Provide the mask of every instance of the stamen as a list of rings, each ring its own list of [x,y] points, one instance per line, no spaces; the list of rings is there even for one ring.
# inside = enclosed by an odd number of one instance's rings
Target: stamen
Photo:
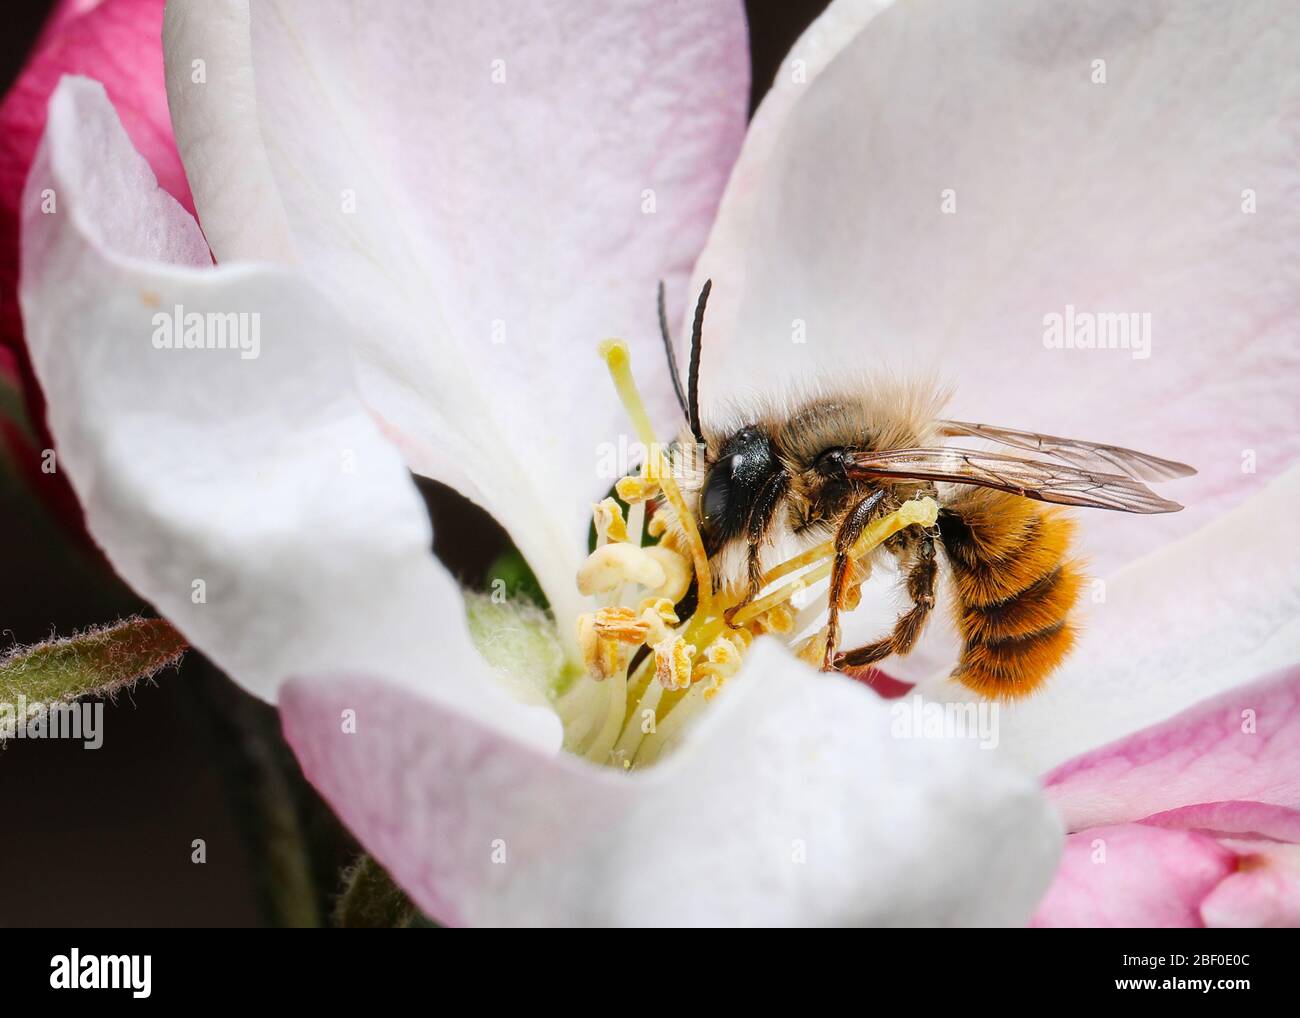
[[[683,498],[632,378],[627,346],[611,339],[599,347],[621,399],[649,454],[640,475],[621,479],[615,489],[630,507],[626,521],[616,500],[608,498],[592,507],[599,545],[578,572],[578,587],[586,595],[603,595],[608,605],[578,619],[583,665],[592,682],[583,682],[562,697],[566,745],[594,762],[629,767],[650,764],[678,742],[686,725],[737,673],[755,636],[769,633],[787,637],[814,620],[789,603],[794,594],[827,579],[833,566],[834,544],[826,541],[772,568],[763,579],[765,588],[783,577],[800,574],[767,595],[745,605],[741,590],[713,591],[710,565],[696,521]],[[842,599],[845,610],[857,605],[871,565],[866,558],[892,535],[911,525],[932,526],[937,518],[937,504],[928,497],[910,502],[866,527],[850,551],[853,570]],[[797,654],[817,668],[824,658],[828,630],[797,643]],[[688,592],[693,574],[700,593],[694,613],[683,625],[673,608]],[[625,590],[635,585],[645,591],[635,609],[626,606]],[[645,524],[646,503],[662,493],[664,500]],[[642,529],[659,539],[657,544],[641,548]],[[638,669],[628,675],[635,647]]]
[[[761,634],[769,633],[779,635],[787,635],[793,632],[795,628],[795,617],[794,613],[788,604],[782,604],[773,607],[751,621],[750,628]]]
[[[620,498],[630,505],[643,503],[656,497],[660,490],[661,486],[659,481],[653,477],[630,475],[621,478],[616,482],[615,489]],[[647,463],[647,470],[651,469]]]
[[[643,549],[645,556],[660,566],[664,576],[663,581],[656,585],[649,585],[658,596],[670,600],[674,605],[683,598],[690,587],[691,573],[688,561],[677,552],[669,548],[650,546]]]
[[[692,684],[693,658],[697,649],[692,645],[688,644],[680,637],[674,636],[654,646],[656,679],[661,686],[668,690],[684,689]]]
[[[659,480],[665,496],[676,511],[684,532],[694,566],[698,587],[698,610],[710,611],[713,591],[710,566],[696,522],[690,513],[670,470],[663,461],[661,449],[630,370],[630,353],[625,343],[617,340],[606,340],[600,344],[599,351],[606,363],[620,398],[642,443],[646,446],[648,453],[645,475]]]
[[[827,641],[829,637],[829,626],[822,626],[819,631],[799,643],[794,649],[796,658],[820,670],[824,661]]]
[[[621,508],[616,500],[611,497],[593,505],[593,518],[599,545],[614,542],[629,542],[628,530]]]
[[[578,620],[578,640],[584,666],[589,676],[596,681],[602,681],[626,670],[631,648],[642,643],[649,631],[649,626],[628,608],[620,606],[612,606],[581,615]]]
[[[599,636],[631,645],[636,646],[644,642],[650,631],[650,625],[630,608],[619,606],[611,606],[594,613],[594,628]]]
[[[644,599],[637,609],[639,617],[648,625],[648,634],[645,642],[652,647],[668,639],[673,635],[670,627],[677,625],[680,621],[674,609],[674,601],[666,597]]]
[[[608,544],[598,547],[584,562],[576,576],[577,587],[582,595],[589,596],[614,590],[627,583],[635,583],[653,589],[661,587],[667,579],[663,566],[644,549],[622,542]]]
[[[932,498],[925,497],[904,504],[896,511],[869,524],[849,551],[850,559],[859,559],[871,552],[892,535],[909,526],[918,525],[925,527],[932,526],[937,518],[938,507]],[[833,562],[828,560],[822,565],[805,573],[767,596],[756,600],[737,611],[732,618],[733,624],[742,624],[777,605],[786,602],[799,591],[831,574]]]

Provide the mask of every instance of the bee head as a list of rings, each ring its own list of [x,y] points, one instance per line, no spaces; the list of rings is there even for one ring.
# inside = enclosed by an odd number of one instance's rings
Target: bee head
[[[783,470],[769,438],[760,428],[749,426],[739,430],[723,442],[717,459],[707,470],[700,496],[700,521],[706,544],[712,552],[744,532],[753,508],[775,475]]]

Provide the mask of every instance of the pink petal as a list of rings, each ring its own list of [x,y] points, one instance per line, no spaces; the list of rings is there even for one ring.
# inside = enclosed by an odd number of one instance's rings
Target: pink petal
[[[1300,810],[1249,801],[1227,801],[1196,804],[1152,815],[1140,821],[1147,825],[1174,829],[1191,830],[1222,840],[1241,842],[1256,840],[1300,844]]]
[[[63,74],[82,74],[102,82],[136,148],[147,159],[161,186],[192,211],[192,200],[172,135],[163,76],[161,34],[164,0],[107,0],[91,5],[83,1],[66,3],[46,30],[38,48],[0,106],[0,280],[6,317],[4,336],[11,341],[17,334],[15,291],[18,259],[18,207],[27,173],[44,129],[48,101]]]
[[[41,448],[53,447],[45,428],[45,404],[25,352],[17,298],[19,254],[19,200],[45,124],[48,101],[62,74],[80,73],[103,82],[137,148],[148,160],[161,185],[192,211],[192,201],[172,135],[163,80],[161,38],[163,0],[63,0],[49,19],[29,61],[0,106],[0,344],[14,350],[29,418],[40,432]],[[32,471],[33,486],[63,520],[70,532],[81,532],[80,515],[63,473],[49,474]]]
[[[1236,869],[1202,902],[1201,913],[1207,926],[1236,927],[1300,927],[1300,810],[1253,802],[1231,801],[1188,806],[1146,818],[1142,825],[1185,830],[1217,839],[1236,854]]]
[[[665,278],[675,321],[688,298],[684,288],[743,134],[748,81],[744,19],[739,0],[666,5],[658,0],[628,2],[355,4],[334,0],[240,4],[214,0],[169,8],[166,38],[171,104],[203,225],[219,261],[243,257],[283,257],[287,246],[346,310],[357,331],[356,349],[364,394],[417,471],[449,482],[490,510],[509,530],[563,616],[577,610],[571,575],[585,543],[590,506],[617,479],[601,473],[600,445],[630,431],[594,347],[608,335],[627,338],[661,419],[679,425],[657,332],[654,287]],[[213,82],[192,84],[190,61],[212,53]]]
[[[290,682],[280,700],[285,732],[307,775],[356,835],[431,916],[455,925],[952,925],[1024,923],[1051,877],[1059,849],[1059,828],[1028,783],[964,740],[891,739],[891,706],[843,677],[818,678],[769,641],[760,641],[740,677],[719,696],[670,759],[629,774],[540,754],[382,681],[359,677]],[[356,732],[344,732],[339,717],[355,709]]]
[[[787,386],[807,375],[846,370],[937,371],[957,385],[952,416],[1134,446],[1192,463],[1201,473],[1167,489],[1187,510],[1155,519],[1081,513],[1085,551],[1100,576],[1203,525],[1258,490],[1300,456],[1296,387],[1300,372],[1300,200],[1300,134],[1295,130],[1300,20],[1286,5],[1153,2],[1031,0],[1014,4],[898,3],[875,15],[808,86],[766,153],[754,196],[735,206],[752,224],[740,245],[711,246],[700,266],[719,292],[740,290],[734,325],[721,318],[704,349],[702,384],[708,402]],[[1151,315],[1150,358],[1135,360],[1130,349],[1050,349],[1044,344],[1045,316],[1064,313],[1068,304],[1082,312]],[[1097,60],[1105,61],[1106,84],[1092,83]],[[1190,602],[1211,592],[1183,591]],[[951,189],[956,212],[943,211]],[[715,231],[733,235],[724,218]]]
[[[1046,790],[1063,814],[1069,831],[1129,821],[1186,805],[1236,799],[1293,807],[1300,806],[1300,665],[1213,698],[1159,724],[1063,764],[1045,778]]]
[[[1206,835],[1137,825],[1123,825],[1094,828],[1067,837],[1065,852],[1053,884],[1039,906],[1030,925],[1038,927],[1194,927],[1203,925],[1200,908],[1207,896],[1236,869],[1235,853]]]
[[[1262,847],[1237,859],[1237,871],[1221,883],[1202,903],[1201,912],[1206,925],[1214,927],[1300,927],[1300,849],[1295,846],[1278,847]]]

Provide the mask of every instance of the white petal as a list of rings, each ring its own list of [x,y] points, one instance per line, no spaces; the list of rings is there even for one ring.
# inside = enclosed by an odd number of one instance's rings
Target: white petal
[[[1300,467],[1275,480],[1261,493],[1201,531],[1134,564],[1096,589],[1103,602],[1086,601],[1082,637],[1073,655],[1039,694],[1001,709],[1000,751],[1035,773],[1043,773],[1062,761],[1163,720],[1205,699],[1300,661],[1300,522],[1293,508],[1300,499]],[[924,687],[938,701],[973,699],[940,674]]]
[[[738,303],[736,317],[712,319],[701,378],[706,403],[823,371],[937,369],[957,385],[952,416],[1132,446],[1191,462],[1201,474],[1168,489],[1188,510],[1156,519],[1084,514],[1084,547],[1099,575],[1192,531],[1250,495],[1295,460],[1300,444],[1295,388],[1300,371],[1296,293],[1300,291],[1299,148],[1294,122],[1300,43],[1300,7],[1275,3],[1163,2],[1135,5],[1112,0],[1033,0],[1017,4],[897,4],[875,15],[807,87],[773,139],[755,133],[763,172],[737,175],[723,211],[698,272]],[[1048,349],[1044,345],[1045,317],[1067,307],[1151,316],[1150,358],[1135,360],[1132,349]],[[954,192],[955,215],[942,211],[947,190]]]
[[[892,739],[890,707],[846,678],[818,676],[765,640],[681,749],[663,765],[631,775],[602,771],[568,758],[544,758],[440,712],[375,679],[353,678],[290,684],[282,704],[286,734],[308,775],[354,832],[430,915],[455,925],[995,925],[1024,923],[1050,879],[1060,851],[1060,826],[1029,778],[1017,777],[969,742]],[[342,704],[364,703],[355,735],[340,735],[335,719]]]
[[[342,665],[378,667],[411,688],[432,692],[481,720],[555,748],[559,725],[550,714],[517,706],[496,689],[465,631],[460,591],[432,557],[428,517],[400,458],[378,432],[354,392],[339,318],[323,297],[285,270],[248,264],[213,269],[195,221],[157,185],[144,159],[134,150],[98,82],[66,77],[51,100],[47,132],[24,195],[22,301],[27,340],[47,399],[59,458],[86,510],[88,526],[119,574],[247,689],[272,700],[287,674]],[[230,349],[156,349],[156,316],[179,306],[188,314],[246,312],[261,315],[257,357]],[[40,211],[47,190],[58,203],[52,215]]]
[[[795,42],[751,119],[741,151],[726,186],[715,223],[694,273],[690,292],[697,293],[711,273],[719,273],[718,284],[709,298],[705,347],[710,351],[704,363],[721,371],[745,375],[748,370],[743,358],[713,359],[714,349],[726,338],[734,337],[748,250],[759,231],[758,215],[771,194],[763,175],[774,166],[774,154],[788,119],[815,79],[872,18],[891,5],[894,0],[833,0]],[[725,394],[725,387],[711,377],[704,395],[711,393]]]
[[[675,313],[743,131],[749,71],[741,6],[731,0],[679,6],[669,16],[652,0],[621,4],[407,3],[359,7],[345,2],[265,2],[251,8],[251,51],[241,2],[173,4],[166,36],[169,87],[179,141],[199,210],[218,259],[281,252],[281,208],[301,263],[342,303],[355,326],[363,392],[416,470],[450,483],[490,510],[511,532],[562,618],[578,610],[571,579],[587,533],[589,506],[617,477],[601,475],[601,443],[614,442],[629,429],[594,350],[598,340],[615,334],[629,339],[663,420],[677,421],[658,343],[654,299],[656,279],[667,279]],[[234,88],[193,84],[190,63],[211,53],[232,62],[219,76]],[[273,205],[271,193],[280,195],[262,234],[250,213]],[[228,164],[235,151],[248,160],[232,178]],[[246,150],[260,134],[265,149]]]

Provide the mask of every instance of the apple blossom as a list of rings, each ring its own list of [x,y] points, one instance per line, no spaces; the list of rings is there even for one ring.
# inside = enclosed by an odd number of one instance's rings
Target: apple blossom
[[[1062,765],[1046,776],[1047,789],[1071,829],[1061,870],[1033,919],[1036,926],[1300,926],[1300,755],[1300,670],[1293,669],[1229,691],[1163,723]]]
[[[243,686],[280,703],[286,734],[313,783],[423,909],[445,923],[1016,923],[1028,920],[1055,867],[1061,835],[1032,775],[1298,658],[1296,521],[1275,511],[1300,496],[1291,381],[1296,367],[1295,136],[1274,112],[1293,85],[1297,18],[1275,3],[1129,8],[1110,2],[989,6],[839,1],[799,41],[745,135],[746,52],[739,4],[397,5],[360,14],[351,4],[212,1],[169,5],[164,31],[170,112],[200,225],[158,185],[97,84],[77,78],[58,86],[24,199],[22,300],[26,333],[60,451],[95,536],[119,573]],[[692,273],[717,285],[703,374],[708,405],[820,371],[931,364],[958,380],[956,415],[1138,444],[1194,462],[1202,472],[1179,493],[1189,511],[1157,522],[1086,515],[1084,545],[1100,578],[1079,650],[1041,697],[1005,710],[996,752],[965,741],[890,738],[890,705],[845,677],[817,675],[766,638],[737,646],[725,688],[669,740],[632,704],[623,660],[598,683],[576,635],[592,608],[576,587],[591,505],[605,493],[587,456],[625,425],[593,349],[598,338],[624,335],[657,427],[673,421],[650,302],[662,277],[678,319]],[[502,521],[543,585],[554,616],[468,602],[429,551],[430,531],[407,469],[452,484]],[[1151,357],[1044,345],[1044,318],[1069,306],[1152,315]],[[218,349],[155,350],[152,316],[177,305],[196,315],[259,314],[259,356]],[[953,700],[951,633],[935,636],[895,670],[935,702]],[[674,566],[628,561],[619,576],[654,593]],[[664,616],[664,673],[670,693],[678,677]],[[637,761],[640,736],[656,734],[656,753]],[[1244,211],[1246,189],[1269,211]],[[859,611],[877,629],[889,612]]]

